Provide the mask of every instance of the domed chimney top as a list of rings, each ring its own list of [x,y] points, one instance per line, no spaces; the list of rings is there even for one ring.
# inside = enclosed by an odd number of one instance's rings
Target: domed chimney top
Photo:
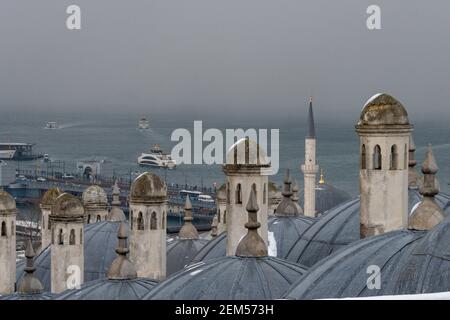
[[[167,189],[165,184],[158,176],[154,174],[149,172],[145,172],[136,178],[131,187],[130,194],[130,203],[161,203],[166,201],[167,197]]]
[[[407,128],[411,127],[408,117],[407,111],[401,103],[393,97],[387,94],[379,93],[370,98],[365,105],[361,113],[359,123],[358,121],[357,127],[371,127],[398,126]]]

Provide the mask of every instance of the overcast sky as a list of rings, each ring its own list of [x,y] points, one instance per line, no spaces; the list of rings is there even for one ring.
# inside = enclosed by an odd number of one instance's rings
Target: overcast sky
[[[449,116],[450,77],[450,2],[446,0],[421,1],[417,0],[327,0],[132,0],[57,0],[1,0],[0,7],[0,108],[5,111],[21,108],[28,110],[65,110],[76,108],[83,110],[120,110],[140,112],[198,112],[203,110],[215,115],[257,112],[264,116],[287,114],[304,107],[310,94],[315,96],[317,107],[315,112],[334,117],[359,114],[362,104],[376,92],[387,91],[404,103],[411,115]],[[71,4],[80,5],[82,12],[82,30],[69,32],[66,27],[66,7]],[[366,28],[366,9],[371,4],[381,5],[382,30],[370,31]]]

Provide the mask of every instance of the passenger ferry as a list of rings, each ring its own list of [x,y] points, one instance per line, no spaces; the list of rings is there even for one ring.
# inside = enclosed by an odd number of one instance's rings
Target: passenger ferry
[[[37,154],[33,154],[32,151],[33,144],[27,143],[0,143],[0,159],[26,160],[32,160],[44,157],[43,155]]]
[[[138,129],[143,130],[149,129],[150,128],[150,124],[149,120],[148,120],[145,118],[141,118],[138,123]]]
[[[58,129],[59,127],[57,123],[53,121],[50,121],[49,123],[48,121],[45,127],[45,129]]]
[[[150,153],[142,153],[140,157],[138,157],[138,164],[145,166],[151,166],[165,168],[170,169],[174,169],[176,166],[176,162],[172,159],[170,155],[163,152],[157,143],[150,151]]]

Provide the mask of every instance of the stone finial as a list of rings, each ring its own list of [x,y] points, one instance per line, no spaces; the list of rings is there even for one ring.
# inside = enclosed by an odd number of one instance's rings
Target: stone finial
[[[434,196],[439,193],[439,189],[436,185],[436,179],[435,175],[438,171],[438,167],[430,143],[427,150],[426,157],[422,165],[422,172],[424,176],[423,184],[420,186],[419,190],[423,198],[422,202],[417,207],[412,214],[409,221],[409,228],[417,230],[429,230],[439,223],[445,218],[445,214],[435,201]]]
[[[199,235],[197,230],[193,224],[192,223],[193,219],[192,212],[192,205],[189,197],[187,194],[186,199],[184,211],[184,223],[182,227],[179,232],[179,239],[185,240],[190,239],[199,239]]]
[[[217,214],[216,214],[213,219],[211,227],[211,237],[213,238],[217,237],[218,233],[218,229],[217,231],[218,225],[218,219]]]
[[[288,169],[286,169],[286,172],[284,180],[284,185],[282,195],[286,197],[291,197],[292,195],[291,186],[292,182],[290,176],[290,170]]]
[[[286,173],[284,180],[284,182],[283,193],[282,191],[283,198],[277,207],[275,211],[275,215],[278,216],[296,216],[299,214],[298,209],[294,202],[292,198],[293,194],[291,187],[292,184],[290,176],[290,172],[287,168]]]
[[[120,198],[120,189],[118,185],[118,181],[116,179],[115,183],[112,188],[113,198],[111,203],[112,207],[107,216],[107,221],[125,221],[126,217],[123,211],[120,206],[121,206]]]
[[[242,238],[238,245],[236,252],[236,256],[245,257],[263,257],[268,256],[268,250],[266,245],[261,237],[256,230],[262,225],[257,221],[257,213],[259,210],[256,197],[255,190],[252,188],[250,195],[249,200],[247,204],[246,209],[248,213],[248,222],[244,225],[248,230],[247,234]]]
[[[299,189],[300,191],[298,184],[296,180],[294,180],[292,186],[292,195],[291,199],[295,206],[297,207],[298,215],[303,215],[303,210],[300,205],[299,202]]]
[[[118,181],[116,180],[112,188],[112,192],[113,198],[111,204],[113,206],[119,206],[121,205],[120,198],[120,189],[118,183]]]
[[[415,170],[415,165],[416,167],[417,162],[415,159],[415,152],[416,148],[412,135],[412,133],[409,138],[409,155],[408,168],[408,187],[412,189],[417,189],[419,185],[420,177],[419,173]]]
[[[35,253],[32,246],[31,240],[28,240],[25,253],[26,260],[25,276],[21,281],[18,288],[18,292],[22,294],[38,294],[43,292],[43,286],[41,282],[35,277],[34,272],[36,269],[34,266],[34,261]]]
[[[112,263],[108,273],[108,278],[112,280],[118,280],[133,279],[137,278],[137,272],[135,267],[133,263],[128,259],[127,255],[129,251],[127,243],[128,235],[127,228],[126,224],[122,222],[119,228],[118,233],[118,245],[116,249],[116,252],[118,255]]]

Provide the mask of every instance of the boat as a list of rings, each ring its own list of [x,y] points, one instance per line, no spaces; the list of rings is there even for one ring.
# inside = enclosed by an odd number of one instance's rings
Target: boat
[[[172,159],[170,155],[163,152],[157,143],[150,151],[149,153],[142,153],[138,158],[138,164],[145,166],[151,166],[163,168],[172,169],[176,167],[176,162]]]
[[[49,123],[48,121],[45,127],[45,129],[58,129],[59,127],[57,123],[53,121],[50,121]]]
[[[28,143],[0,143],[0,159],[24,160],[33,160],[38,159],[44,156],[40,154],[33,154],[32,149],[34,144]]]
[[[48,154],[44,154],[43,159],[44,162],[51,162],[51,160]]]
[[[138,123],[138,129],[145,130],[150,128],[150,125],[149,120],[148,120],[145,118],[141,118]]]

